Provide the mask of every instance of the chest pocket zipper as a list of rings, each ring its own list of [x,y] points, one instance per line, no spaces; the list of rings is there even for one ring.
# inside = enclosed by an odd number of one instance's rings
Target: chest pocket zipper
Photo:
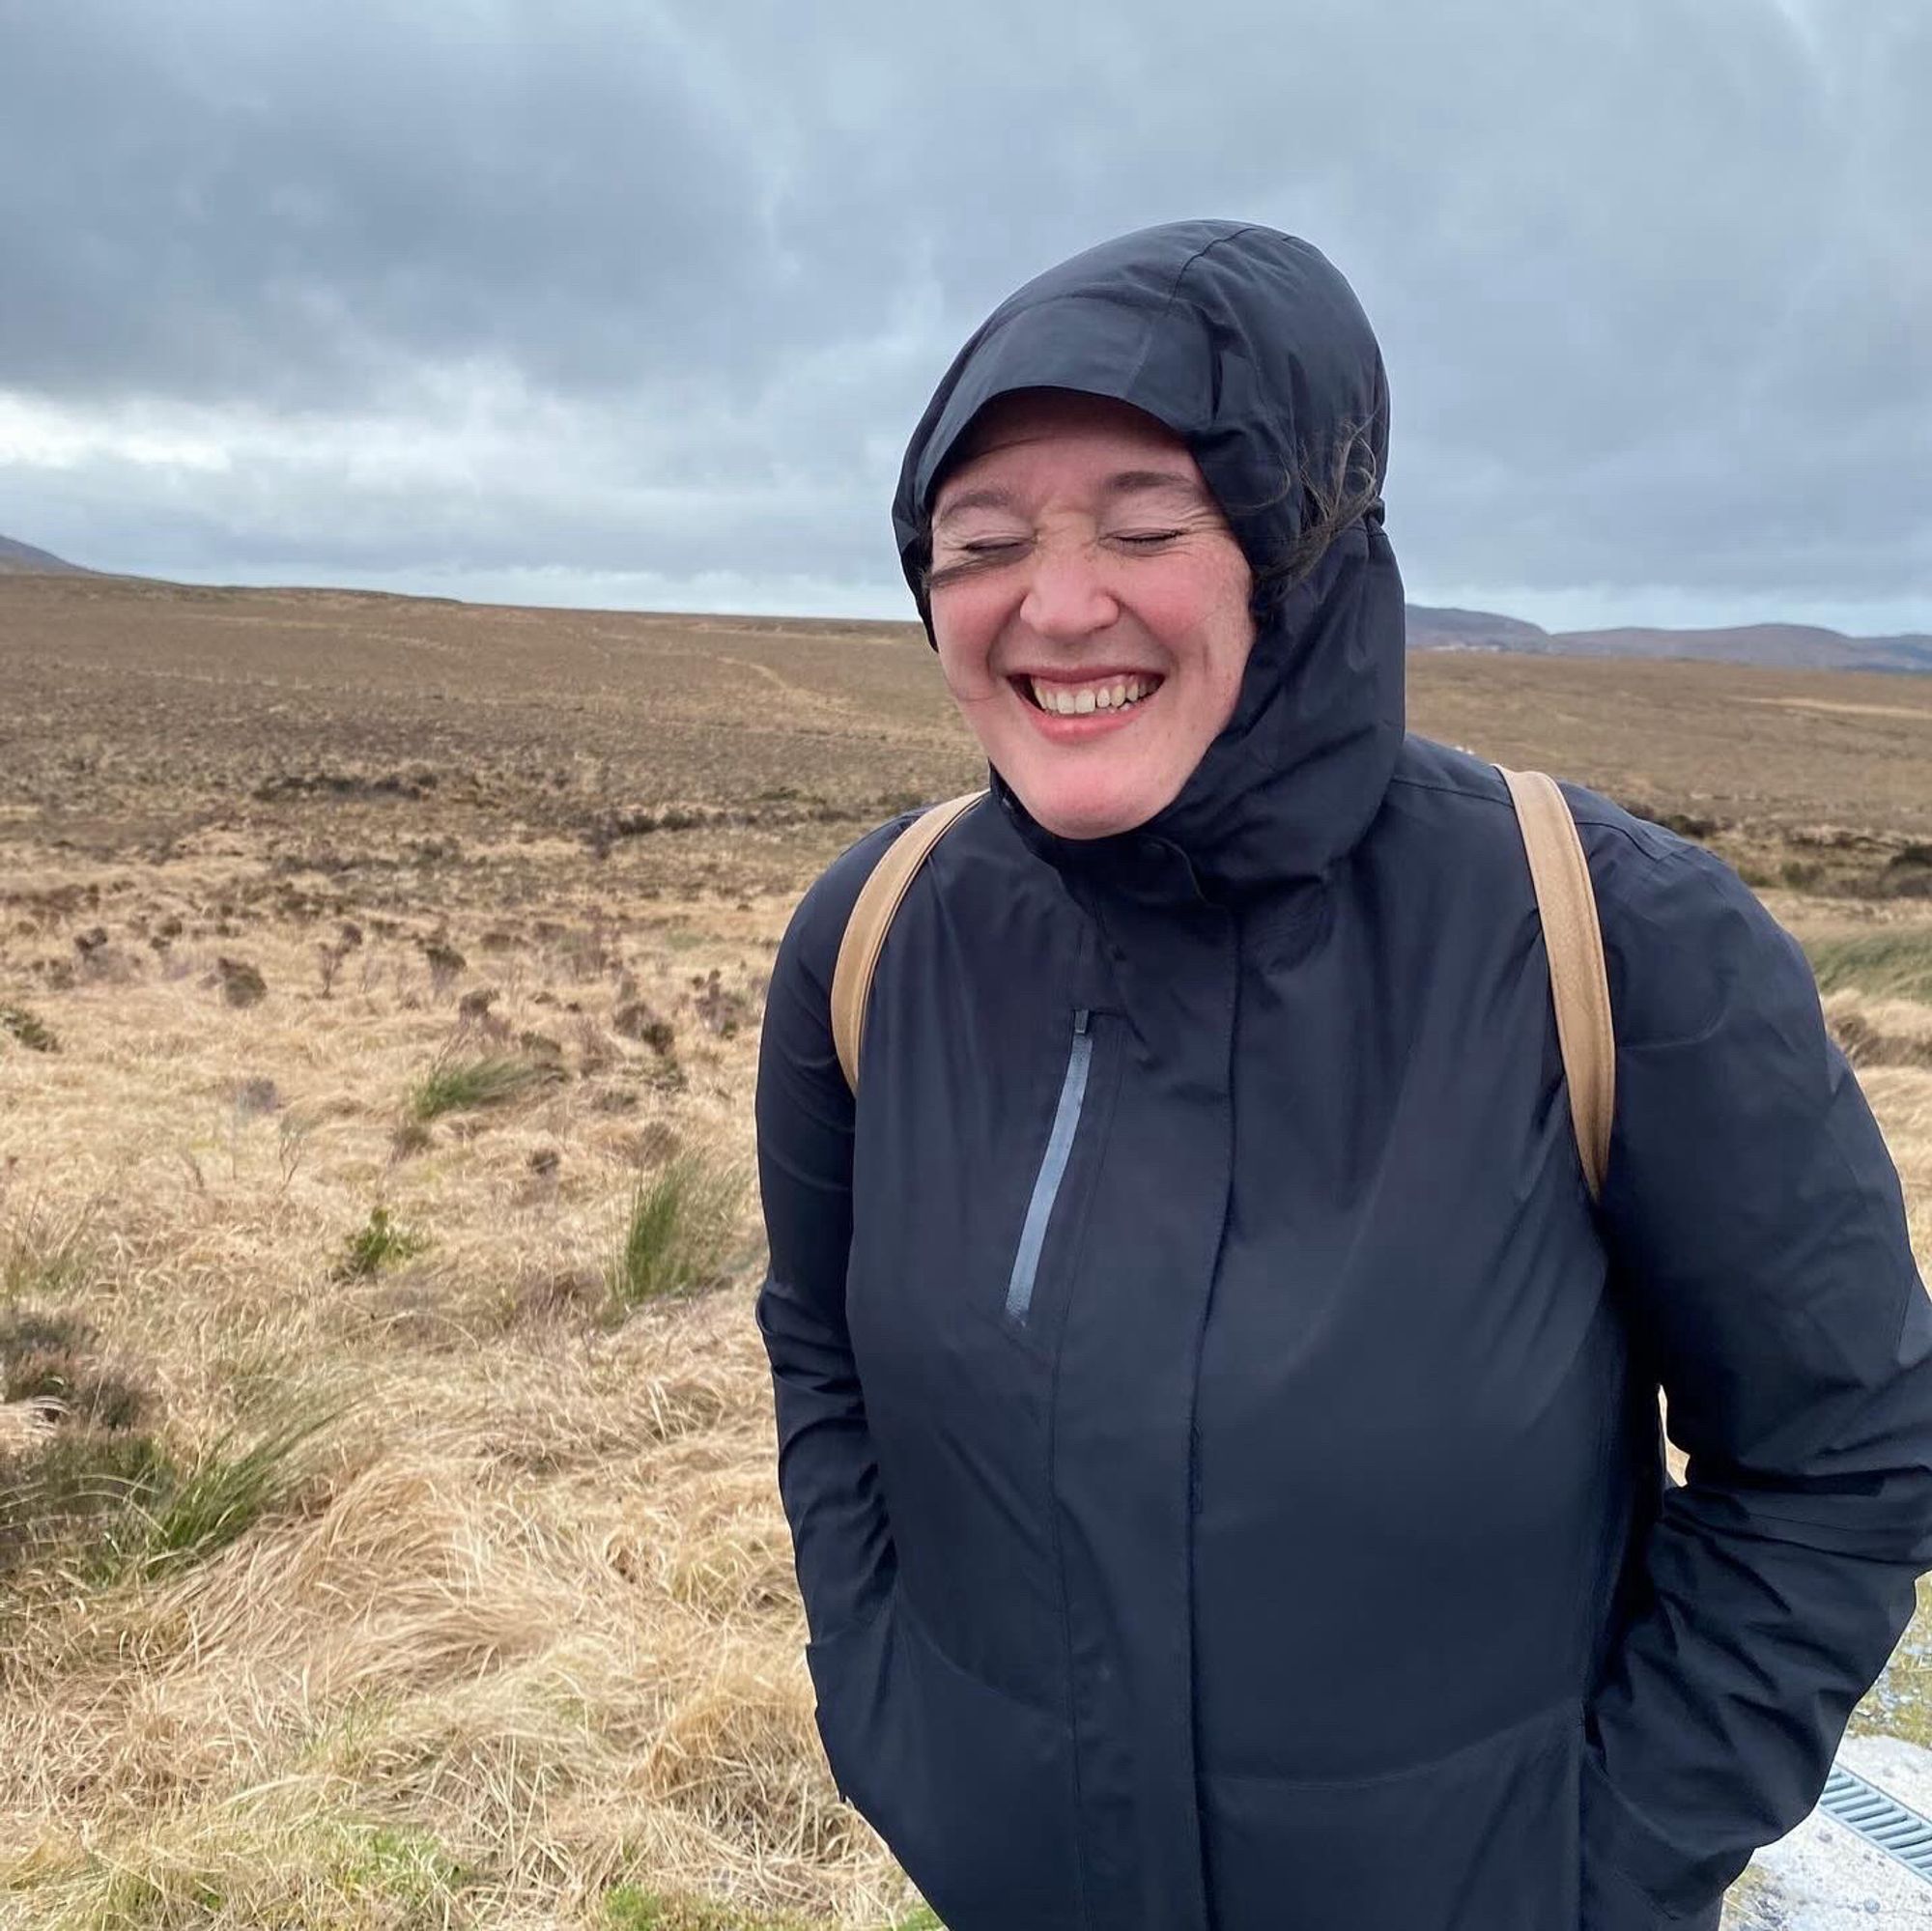
[[[1030,1312],[1037,1268],[1053,1208],[1067,1166],[1085,1100],[1094,1043],[1088,1008],[1075,1012],[1071,1045],[1045,1152],[1036,1177],[1007,1291],[1006,1313],[1009,1319],[1024,1324]]]

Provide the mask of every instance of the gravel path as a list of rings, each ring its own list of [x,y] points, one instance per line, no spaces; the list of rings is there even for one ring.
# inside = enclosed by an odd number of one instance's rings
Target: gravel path
[[[1724,1931],[1932,1931],[1932,1887],[1840,1824],[1816,1812],[1790,1833],[1761,1852],[1724,1917]],[[1932,1817],[1932,1751],[1891,1738],[1862,1737],[1846,1740],[1838,1760],[1922,1815]]]

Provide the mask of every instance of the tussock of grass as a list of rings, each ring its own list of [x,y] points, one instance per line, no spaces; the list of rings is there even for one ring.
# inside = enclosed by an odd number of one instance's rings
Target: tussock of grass
[[[76,1204],[60,1203],[42,1196],[0,1222],[0,1301],[64,1297],[86,1287],[94,1271],[96,1260],[94,1226],[97,1203],[89,1199]]]
[[[150,1576],[159,1576],[207,1557],[240,1538],[258,1521],[287,1507],[312,1472],[302,1451],[338,1416],[332,1411],[298,1415],[248,1442],[230,1433],[211,1443],[163,1487],[151,1505],[136,1504],[125,1552],[131,1565]]]
[[[1932,1004],[1932,926],[1891,928],[1811,938],[1804,946],[1822,992],[1855,989],[1871,995]]]
[[[143,1421],[152,1404],[152,1391],[124,1373],[101,1365],[94,1357],[99,1338],[94,1329],[71,1314],[0,1309],[0,1403],[31,1405],[41,1414],[65,1417],[108,1430],[128,1430]]]
[[[0,1005],[0,1034],[10,1037],[28,1050],[43,1053],[53,1053],[59,1050],[58,1037],[35,1014],[23,1008],[10,1005]]]
[[[611,1279],[613,1296],[622,1307],[633,1307],[676,1292],[699,1289],[720,1280],[727,1270],[746,1193],[745,1178],[737,1170],[717,1167],[696,1154],[683,1151],[636,1185]]]
[[[122,1568],[122,1551],[140,1541],[138,1526],[147,1506],[160,1505],[177,1472],[152,1435],[115,1433],[82,1426],[51,1429],[36,1443],[0,1458],[0,1584],[34,1570],[76,1569],[99,1577]]]
[[[213,1554],[290,1503],[310,1473],[302,1450],[335,1416],[324,1413],[298,1416],[246,1442],[229,1433],[183,1462],[153,1434],[87,1426],[54,1426],[39,1443],[0,1460],[0,1580],[35,1568],[97,1586],[134,1577],[162,1578]]]
[[[425,1251],[431,1243],[426,1235],[397,1227],[391,1220],[387,1208],[379,1205],[371,1208],[367,1221],[348,1237],[345,1251],[335,1269],[337,1278],[350,1280],[371,1278],[388,1264],[412,1258]]]
[[[405,1106],[409,1118],[423,1124],[452,1111],[492,1107],[512,1101],[555,1076],[553,1070],[527,1058],[511,1055],[480,1055],[473,1058],[448,1061],[436,1066],[412,1090]]]

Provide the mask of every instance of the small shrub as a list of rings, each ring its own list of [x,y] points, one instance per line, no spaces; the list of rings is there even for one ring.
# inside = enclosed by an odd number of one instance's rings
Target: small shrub
[[[722,1036],[731,1036],[752,1018],[754,1008],[752,1000],[744,993],[724,986],[720,970],[714,967],[706,976],[693,978],[694,1008],[700,1022],[709,1031]]]
[[[547,1074],[560,1074],[562,1068],[563,1049],[561,1042],[552,1036],[530,1029],[526,1029],[517,1035],[518,1047]]]
[[[486,1054],[464,1060],[448,1061],[434,1067],[412,1091],[406,1105],[409,1116],[418,1122],[428,1122],[448,1112],[499,1105],[513,1100],[554,1076],[554,1071],[526,1057]]]
[[[260,1003],[268,994],[266,980],[258,968],[248,962],[224,956],[217,957],[216,974],[222,995],[227,1004],[238,1008],[250,1008]]]
[[[59,1041],[53,1032],[29,1010],[15,1006],[0,1005],[0,1034],[10,1036],[27,1050],[49,1054],[59,1051]]]
[[[620,1004],[613,1013],[611,1023],[614,1030],[622,1036],[647,1045],[660,1056],[668,1056],[672,1052],[675,1041],[674,1029],[670,1021],[658,1013],[642,1001],[633,1000]]]
[[[580,1013],[575,1018],[573,1027],[580,1073],[587,1078],[606,1071],[618,1062],[619,1054],[609,1036],[589,1015]]]
[[[464,954],[443,937],[436,937],[425,943],[422,949],[424,958],[430,969],[432,990],[439,997],[446,993],[460,975],[467,969],[468,962]]]
[[[745,1191],[743,1177],[734,1170],[720,1170],[689,1151],[675,1156],[635,1187],[611,1278],[613,1296],[621,1306],[632,1307],[667,1294],[710,1286],[725,1271]]]
[[[321,943],[315,947],[319,976],[320,995],[325,1001],[331,997],[333,984],[341,967],[352,949],[339,940]]]
[[[233,1090],[233,1101],[237,1114],[243,1119],[259,1118],[279,1112],[283,1103],[273,1078],[254,1076],[240,1081]]]
[[[425,1251],[429,1244],[428,1237],[405,1231],[391,1224],[387,1208],[379,1205],[371,1208],[367,1222],[349,1236],[344,1257],[338,1264],[335,1276],[340,1279],[366,1279],[375,1275],[389,1264],[406,1260]]]

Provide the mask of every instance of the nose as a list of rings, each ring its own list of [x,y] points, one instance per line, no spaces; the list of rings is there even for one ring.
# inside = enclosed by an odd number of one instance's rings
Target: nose
[[[1022,621],[1043,639],[1078,639],[1108,628],[1120,618],[1120,605],[1106,582],[1099,561],[1086,544],[1042,544],[1035,554],[1019,613]]]

